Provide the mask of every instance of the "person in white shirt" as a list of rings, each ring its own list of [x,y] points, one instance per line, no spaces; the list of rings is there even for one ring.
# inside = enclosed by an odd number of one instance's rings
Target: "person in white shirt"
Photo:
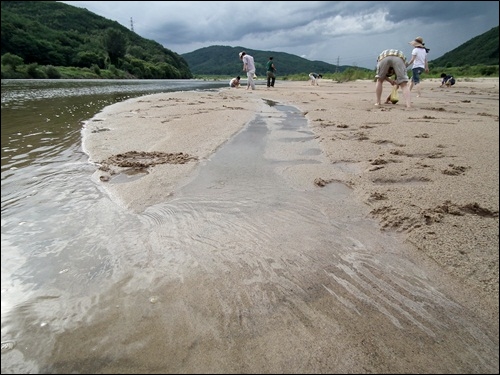
[[[243,69],[247,74],[247,90],[251,88],[253,90],[255,90],[255,81],[254,83],[255,67],[254,58],[250,55],[249,55],[244,51],[243,51],[238,54],[240,58],[243,62]]]
[[[427,74],[429,71],[427,57],[428,49],[426,48],[422,37],[417,37],[412,41],[408,43],[414,47],[412,51],[412,57],[410,61],[405,65],[408,67],[413,64],[412,69],[412,76],[409,88],[410,92],[414,86],[416,86],[417,92],[417,97],[421,97],[421,91],[418,85],[420,82],[420,75],[425,71]]]
[[[236,77],[231,79],[229,83],[229,86],[233,88],[239,88],[240,86],[240,76],[238,76]]]
[[[313,85],[319,85],[318,82],[319,79],[322,78],[322,75],[317,73],[312,72],[309,74],[310,84]]]

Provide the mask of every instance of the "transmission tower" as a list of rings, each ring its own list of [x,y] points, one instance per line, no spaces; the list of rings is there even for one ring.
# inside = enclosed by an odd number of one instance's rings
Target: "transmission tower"
[[[134,31],[133,22],[132,16],[130,19],[130,28],[132,32]]]

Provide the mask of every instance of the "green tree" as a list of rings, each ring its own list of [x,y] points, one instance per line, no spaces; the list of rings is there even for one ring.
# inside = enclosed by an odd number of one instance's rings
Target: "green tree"
[[[113,65],[118,65],[119,59],[125,56],[127,44],[127,40],[125,36],[122,32],[114,28],[110,28],[106,30],[104,37],[104,44],[105,48],[108,53],[110,60]]]
[[[27,70],[28,75],[32,78],[43,79],[43,78],[47,78],[46,72],[42,70],[37,63],[32,63],[28,65]]]
[[[10,66],[14,72],[15,70],[16,72],[17,67],[24,64],[23,59],[20,57],[16,55],[9,53],[5,53],[1,58],[1,64],[6,66]]]
[[[46,66],[45,72],[48,78],[53,79],[57,79],[61,78],[61,75],[58,69],[55,67],[51,65],[47,65],[49,66]]]
[[[77,54],[73,62],[74,65],[80,67],[90,67],[96,65],[101,68],[105,68],[105,58],[96,52],[90,51],[81,51],[77,53]]]

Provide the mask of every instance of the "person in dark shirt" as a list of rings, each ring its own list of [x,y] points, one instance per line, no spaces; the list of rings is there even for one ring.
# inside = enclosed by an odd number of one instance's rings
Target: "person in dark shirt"
[[[318,81],[321,77],[322,79],[322,75],[317,73],[311,72],[309,75],[310,84],[319,86]]]
[[[450,87],[454,85],[456,81],[452,75],[448,75],[445,73],[443,73],[441,74],[442,82],[440,87]]]
[[[267,63],[266,62],[267,78],[267,87],[274,87],[276,77],[275,76],[276,68],[273,61],[273,57],[269,57],[269,59]]]

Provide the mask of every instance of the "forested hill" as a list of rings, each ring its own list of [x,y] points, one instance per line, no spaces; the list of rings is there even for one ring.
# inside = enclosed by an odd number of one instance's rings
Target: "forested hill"
[[[1,1],[1,48],[2,60],[7,53],[21,58],[24,64],[48,65],[58,67],[71,67],[101,69],[111,69],[120,70],[134,78],[192,78],[192,74],[187,63],[180,55],[165,48],[157,42],[143,38],[116,22],[97,15],[85,9],[54,1]]]
[[[243,47],[215,46],[209,46],[182,55],[188,63],[193,74],[200,75],[232,74],[241,70],[241,62],[238,57],[238,53],[244,50],[253,56],[256,64],[257,74],[265,74],[265,64],[271,55],[280,75],[288,75],[312,72],[331,73],[340,72],[353,67],[349,66],[338,66],[319,61],[310,61],[295,55],[280,52],[251,50]],[[495,66],[498,72],[499,58],[499,26],[470,40],[453,50],[436,59],[429,62],[432,68],[483,66]]]
[[[430,62],[435,66],[444,67],[457,67],[483,65],[499,65],[499,25],[482,34],[473,38],[456,48],[446,53],[440,57]]]
[[[242,64],[238,56],[239,52],[244,51],[254,57],[257,75],[265,75],[267,60],[272,56],[279,75],[283,76],[297,74],[307,74],[311,72],[326,73],[342,72],[347,69],[354,67],[348,66],[339,66],[319,61],[311,61],[301,57],[287,53],[271,51],[264,51],[249,49],[242,47],[234,47],[217,45],[199,49],[182,55],[188,63],[193,74],[196,75],[234,75],[235,72],[240,72]],[[369,70],[364,68],[358,68],[362,70]]]
[[[244,47],[211,46],[185,55],[180,55],[165,48],[155,41],[145,39],[118,23],[95,14],[85,9],[54,1],[1,1],[1,46],[2,62],[7,64],[2,67],[2,74],[9,65],[15,70],[16,65],[31,65],[30,78],[46,78],[42,73],[37,77],[37,66],[54,67],[71,67],[82,68],[99,73],[100,69],[113,72],[115,78],[192,78],[194,73],[200,75],[232,75],[242,69],[238,54]],[[270,55],[274,55],[276,61],[287,61],[279,67],[279,75],[308,73],[314,71],[324,73],[342,72],[350,66],[338,66],[319,61],[311,61],[289,53],[262,51],[246,49],[255,59],[258,71],[264,73],[265,65]],[[3,57],[9,53],[8,59]],[[123,72],[125,77],[119,76]]]

